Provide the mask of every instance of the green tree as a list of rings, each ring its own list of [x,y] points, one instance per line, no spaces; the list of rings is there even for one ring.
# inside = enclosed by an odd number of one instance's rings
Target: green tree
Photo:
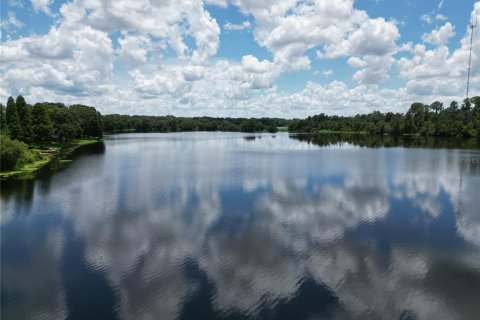
[[[436,135],[438,135],[440,129],[439,126],[438,121],[439,115],[438,115],[443,109],[443,103],[439,102],[440,101],[435,101],[428,107],[435,112],[434,121],[434,130],[433,134]]]
[[[422,127],[423,123],[426,119],[425,117],[426,113],[425,110],[429,107],[425,107],[425,105],[417,102],[412,104],[408,112],[407,111],[407,116],[411,117],[412,124],[413,128],[413,132],[419,132],[420,128]]]
[[[5,135],[9,135],[8,127],[7,126],[6,113],[6,109],[4,105],[0,103],[0,132]]]
[[[245,132],[251,132],[251,133],[255,132],[255,124],[254,120],[250,119],[249,119],[241,122],[240,127],[240,131]]]
[[[270,133],[276,133],[278,130],[276,126],[272,124],[273,125],[271,125],[267,127],[267,131]]]
[[[426,136],[435,135],[435,129],[434,124],[430,121],[425,121],[424,123],[423,121],[421,128],[420,126],[419,134],[423,136]]]
[[[471,107],[471,102],[469,98],[465,98],[463,101],[462,108],[461,106],[462,111],[470,111]]]
[[[260,122],[253,118],[249,119],[247,119],[243,120],[240,124],[240,131],[245,132],[252,132],[261,131],[265,128],[264,127],[261,122]]]
[[[8,99],[7,103],[6,112],[6,116],[7,124],[11,139],[15,139],[20,140],[22,137],[22,130],[17,110],[16,105],[14,99],[10,96]]]
[[[395,135],[399,135],[403,133],[404,131],[404,123],[401,115],[397,115],[392,119],[391,124],[392,131],[391,133]]]
[[[430,109],[436,112],[434,113],[437,114],[443,109],[443,103],[439,102],[440,101],[436,101],[434,102],[430,105]]]
[[[48,112],[47,106],[41,103],[38,103],[33,106],[32,111],[32,126],[33,140],[40,143],[48,143],[52,142],[55,138],[55,133],[53,125]]]
[[[79,124],[82,130],[82,136],[98,137],[102,137],[103,122],[101,114],[93,107],[86,106],[82,105],[73,105],[69,107],[69,111],[79,120]],[[142,128],[144,125],[142,123]]]
[[[448,107],[452,110],[458,110],[458,103],[457,101],[453,101],[450,103],[450,107]]]
[[[476,109],[480,109],[480,96],[475,96],[470,99],[472,104],[474,104],[474,108]]]
[[[53,120],[53,125],[56,136],[58,140],[63,141],[68,141],[82,136],[82,130],[79,124],[79,122],[71,112],[65,107],[61,107],[56,109],[52,116]]]
[[[32,138],[32,125],[31,120],[30,107],[28,107],[25,100],[23,96],[19,95],[16,100],[16,104],[17,110],[18,115],[22,129],[22,141],[30,141]]]

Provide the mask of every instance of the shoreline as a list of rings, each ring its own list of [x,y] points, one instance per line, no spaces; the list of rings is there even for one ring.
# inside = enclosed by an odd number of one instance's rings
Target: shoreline
[[[102,141],[102,139],[92,138],[85,139],[81,139],[71,142],[63,144],[56,144],[41,148],[34,145],[32,149],[39,151],[44,158],[24,165],[21,169],[0,172],[0,181],[3,181],[13,179],[19,180],[35,178],[35,175],[41,170],[51,164],[55,161],[58,160],[60,164],[71,162],[63,158],[72,154],[76,150],[81,147],[97,143]]]

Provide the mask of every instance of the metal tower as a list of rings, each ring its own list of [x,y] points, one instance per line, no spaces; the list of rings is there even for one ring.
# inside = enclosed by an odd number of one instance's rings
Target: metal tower
[[[467,92],[466,96],[468,100],[469,94],[470,74],[471,68],[471,62],[472,48],[473,38],[474,28],[476,28],[478,24],[478,20],[476,20],[475,25],[473,23],[470,23],[469,28],[471,29],[471,33],[469,59],[468,69],[467,84]]]

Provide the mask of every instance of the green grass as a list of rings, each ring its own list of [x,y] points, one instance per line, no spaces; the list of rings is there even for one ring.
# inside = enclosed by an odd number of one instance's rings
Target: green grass
[[[41,152],[43,159],[29,163],[18,169],[14,170],[0,172],[0,179],[16,178],[25,179],[33,178],[35,173],[50,162],[55,156],[62,154],[67,154],[72,152],[79,147],[99,142],[101,140],[94,138],[90,138],[86,139],[80,139],[65,143],[60,143],[56,142],[46,145],[33,144],[29,145],[29,149]],[[71,160],[60,159],[60,163],[69,163]]]
[[[336,131],[332,130],[320,129],[321,130],[316,130],[312,133],[329,134],[363,134],[367,134],[367,132],[365,131]]]
[[[26,178],[29,177],[33,177],[34,173],[45,165],[50,162],[51,158],[46,156],[44,159],[38,160],[31,163],[25,165],[21,168],[17,170],[15,170],[0,172],[0,178],[5,179],[5,178],[18,177]]]
[[[87,145],[96,143],[100,141],[100,140],[96,138],[93,138],[89,139],[83,139],[77,140],[75,144],[77,147]]]
[[[60,142],[55,142],[48,144],[29,144],[30,149],[41,151],[39,152],[46,151],[57,151],[68,150],[72,148],[76,148],[81,146],[95,143],[101,140],[94,138],[86,138],[88,139],[83,139],[73,140],[68,142],[58,143]]]

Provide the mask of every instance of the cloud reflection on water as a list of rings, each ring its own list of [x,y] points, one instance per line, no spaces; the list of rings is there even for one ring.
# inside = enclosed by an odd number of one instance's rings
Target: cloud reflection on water
[[[28,290],[31,294],[23,298],[33,314],[39,315],[38,310],[52,318],[61,317],[69,312],[65,305],[66,295],[59,272],[37,281],[40,270],[55,270],[61,263],[67,249],[65,238],[77,238],[84,242],[83,258],[89,268],[105,277],[117,300],[115,308],[121,318],[173,319],[182,314],[204,293],[212,305],[210,312],[220,317],[237,314],[255,317],[275,313],[306,292],[310,278],[316,283],[311,290],[323,292],[319,302],[330,294],[337,303],[322,316],[333,318],[398,318],[410,315],[428,319],[462,319],[479,312],[478,307],[462,286],[445,287],[437,284],[457,276],[478,285],[480,277],[480,218],[478,213],[480,177],[476,164],[454,161],[468,151],[441,149],[363,149],[351,144],[323,148],[290,138],[285,134],[262,135],[261,139],[247,140],[239,134],[151,134],[139,139],[139,135],[120,135],[106,142],[106,153],[80,159],[45,181],[37,181],[28,205],[24,198],[2,196],[2,228],[7,230],[20,223],[27,232],[39,228],[33,224],[43,216],[55,220],[41,232],[49,236],[27,246],[43,250],[41,255],[28,254],[30,262],[15,271],[10,259],[2,263],[3,273],[12,278],[7,284],[21,291]],[[55,284],[49,292],[48,301],[37,301],[37,296],[51,283]],[[29,287],[22,287],[21,277],[28,279]],[[64,225],[71,225],[73,234],[67,233]],[[9,242],[2,240],[2,255]],[[457,303],[456,295],[464,296],[463,303]],[[38,186],[48,183],[48,193]]]

